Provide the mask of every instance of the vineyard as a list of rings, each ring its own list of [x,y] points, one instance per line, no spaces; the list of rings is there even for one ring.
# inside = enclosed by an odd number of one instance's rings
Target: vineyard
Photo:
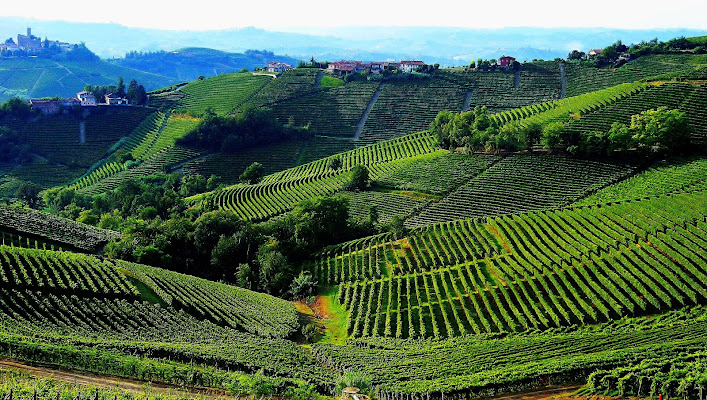
[[[313,400],[318,396],[338,396],[347,379],[360,379],[372,400],[464,400],[554,386],[587,384],[578,394],[703,400],[707,384],[707,160],[703,152],[707,131],[707,71],[703,54],[646,55],[617,68],[599,68],[569,61],[534,61],[506,71],[448,68],[421,73],[339,79],[318,68],[296,68],[277,76],[231,73],[170,86],[149,93],[149,107],[98,107],[84,115],[35,116],[25,121],[10,114],[2,123],[18,131],[34,160],[24,164],[8,156],[1,161],[0,191],[16,197],[0,208],[0,357],[62,369],[134,379],[182,388],[209,387],[236,398]],[[576,139],[594,131],[607,132],[616,121],[629,125],[636,114],[663,106],[686,114],[695,144],[681,153],[628,149],[592,157],[533,141],[528,150],[485,153],[462,139],[446,150],[431,123],[442,110],[463,111],[486,106],[491,122],[486,130],[480,118],[468,127],[496,140],[503,135],[539,134],[546,144],[549,124],[564,125],[562,134]],[[271,111],[280,123],[310,128],[300,139],[225,153],[199,151],[176,143],[201,122],[205,112],[234,116],[250,107]],[[44,202],[20,197],[22,179],[94,196],[69,204],[61,215],[83,214],[122,231],[108,231],[24,207],[53,210],[62,198]],[[87,79],[91,67],[73,66],[65,75],[42,59],[12,60],[23,73],[0,71],[0,86],[34,83],[38,92],[55,80]],[[37,382],[0,369],[0,399],[15,385],[14,399],[66,399],[79,393],[52,382]],[[101,195],[134,178],[153,183],[164,172],[180,177],[203,175],[214,190],[202,194],[204,181],[187,180],[153,196]],[[253,161],[263,164],[263,176],[241,180],[240,176]],[[302,201],[337,195],[337,201],[310,201],[291,217],[282,217]],[[96,397],[136,398],[100,388]],[[362,185],[355,180],[364,165],[370,179]],[[162,269],[126,261],[139,260],[172,269]],[[222,281],[205,280],[197,276],[218,276]]]
[[[92,252],[97,251],[110,240],[119,236],[118,233],[100,229],[32,210],[8,207],[0,207],[0,230],[4,235],[12,234],[24,237],[26,241],[33,242],[37,240],[51,245],[55,245],[81,251]],[[33,245],[20,247],[38,247]]]
[[[704,256],[707,249],[707,211],[704,192],[700,192],[606,206],[525,214],[436,225],[415,231],[414,235],[395,241],[380,236],[376,241],[351,244],[327,252],[317,261],[314,272],[323,282],[340,283],[338,299],[351,313],[346,327],[352,337],[443,338],[473,334],[523,331],[599,322],[699,304],[707,300],[707,261]]]
[[[323,159],[267,176],[260,183],[252,185],[240,184],[201,196],[194,199],[202,204],[232,211],[242,218],[250,220],[262,220],[288,211],[299,201],[319,196],[328,196],[343,190],[350,179],[350,170],[356,165],[365,165],[370,169],[372,179],[388,174],[401,163],[409,162],[415,157],[434,152],[432,139],[426,132],[414,135],[409,135],[399,139],[364,147],[339,155],[342,165],[340,169],[334,171],[329,165],[329,159]]]
[[[178,104],[178,107],[186,109],[189,113],[200,114],[207,109],[211,109],[218,114],[227,114],[237,109],[270,82],[273,78],[265,76],[256,76],[249,73],[238,73],[234,74],[224,74],[203,80],[197,80],[179,88],[179,92],[185,95]]]
[[[621,322],[601,325],[592,328],[531,334],[476,337],[472,336],[436,341],[414,341],[377,338],[354,340],[347,346],[323,344],[313,346],[314,354],[320,360],[340,371],[351,369],[373,377],[377,396],[382,399],[393,399],[410,396],[414,398],[453,399],[484,397],[554,385],[583,382],[598,369],[608,369],[626,365],[645,358],[672,358],[677,354],[703,351],[707,342],[705,335],[707,325],[702,307],[692,314],[683,312],[668,313],[664,319],[652,320],[626,320]]]
[[[142,122],[118,148],[132,155],[137,164],[130,165],[114,161],[107,161],[93,167],[79,179],[75,180],[69,187],[90,194],[94,194],[113,189],[126,179],[160,173],[170,166],[188,161],[200,155],[198,151],[175,145],[176,141],[182,137],[191,130],[199,123],[198,119],[184,115],[166,114],[156,112]]]
[[[460,219],[499,215],[561,207],[565,206],[592,192],[612,183],[632,173],[635,168],[628,164],[584,160],[559,156],[535,155],[512,155],[494,164],[486,170],[451,193],[441,201],[424,210],[420,215],[408,221],[408,226],[421,226],[432,223]]]
[[[115,263],[73,253],[0,247],[0,353],[4,356],[22,357],[54,365],[177,384],[210,385],[225,388],[224,383],[261,369],[286,379],[301,377],[322,385],[329,380],[327,374],[309,357],[293,343],[279,338],[290,335],[298,325],[294,307],[291,303],[266,295],[144,266],[121,262]],[[157,296],[161,303],[153,303],[140,300],[147,292]],[[96,356],[75,358],[76,354],[89,354]],[[54,343],[58,340],[71,346],[59,346]],[[138,281],[143,288],[139,291],[134,283]],[[202,297],[207,286],[209,297]],[[32,339],[25,336],[27,332],[33,332]],[[228,369],[230,373],[220,371],[217,367]]]
[[[82,120],[60,116],[42,118],[34,122],[27,123],[24,127],[22,133],[27,143],[37,153],[47,157],[51,162],[87,168],[105,155],[114,144],[124,137],[129,135],[152,111],[144,108],[131,107],[129,108],[112,108],[95,111]]]
[[[625,83],[633,82],[659,75],[677,72],[693,71],[697,65],[692,65],[692,61],[700,61],[699,56],[677,56],[653,55],[643,57],[628,63],[618,69],[590,68],[571,63],[565,65],[567,76],[567,96],[573,96],[614,86]]]
[[[673,192],[707,190],[707,159],[701,157],[676,159],[658,163],[647,170],[628,179],[605,188],[579,201],[575,205],[586,205],[601,204],[664,195]]]

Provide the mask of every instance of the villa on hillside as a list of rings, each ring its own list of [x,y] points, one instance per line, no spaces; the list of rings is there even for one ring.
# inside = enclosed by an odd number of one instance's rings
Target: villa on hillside
[[[81,106],[96,106],[97,104],[95,96],[91,93],[86,91],[82,91],[82,92],[77,93],[77,99],[80,100]]]
[[[267,71],[273,73],[281,73],[294,68],[290,65],[285,63],[279,62],[269,62],[268,64]]]
[[[416,70],[426,65],[423,61],[415,60],[401,60],[399,65],[399,69],[404,72],[411,72]]]
[[[592,57],[597,56],[602,54],[602,49],[591,49],[588,53],[589,56]]]
[[[110,105],[128,105],[128,100],[113,93],[109,93],[105,95],[105,104]]]

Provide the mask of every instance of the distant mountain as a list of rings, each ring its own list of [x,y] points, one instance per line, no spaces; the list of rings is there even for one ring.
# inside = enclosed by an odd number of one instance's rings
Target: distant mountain
[[[197,79],[201,75],[209,77],[225,73],[237,72],[244,68],[252,70],[256,67],[263,67],[270,61],[277,61],[296,66],[300,60],[285,56],[278,56],[268,51],[249,50],[244,53],[231,53],[205,48],[186,48],[174,51],[164,51],[143,53],[139,52],[128,53],[125,58],[109,59],[111,63],[152,73],[176,79],[180,81],[189,81]]]
[[[298,59],[308,59],[313,56],[321,60],[334,60],[344,58],[366,60],[416,58],[432,63],[437,62],[443,65],[463,65],[476,58],[494,58],[504,54],[512,55],[521,60],[564,58],[571,49],[585,50],[607,46],[620,38],[625,44],[653,39],[666,40],[681,36],[698,36],[707,34],[707,30],[667,29],[653,30],[630,30],[599,28],[523,28],[479,29],[424,27],[383,27],[301,28],[297,31],[277,32],[249,27],[238,29],[207,31],[169,31],[150,29],[130,28],[116,24],[96,24],[40,21],[18,18],[0,18],[0,37],[9,37],[25,31],[29,25],[38,36],[76,43],[83,42],[102,58],[121,57],[131,51],[154,51],[196,47],[209,48],[232,53],[242,53],[250,49],[266,49],[271,52]]]

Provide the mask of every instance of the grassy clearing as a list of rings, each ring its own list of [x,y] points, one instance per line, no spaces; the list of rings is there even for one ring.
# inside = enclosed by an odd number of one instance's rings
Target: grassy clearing
[[[326,343],[344,345],[348,336],[346,330],[346,322],[350,313],[336,300],[337,292],[337,286],[332,286],[325,289],[317,296],[315,302],[310,306],[316,316],[324,327],[324,334],[318,343]]]

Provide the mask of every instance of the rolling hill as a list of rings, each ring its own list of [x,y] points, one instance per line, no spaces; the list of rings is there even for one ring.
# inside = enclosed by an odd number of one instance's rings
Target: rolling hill
[[[86,84],[97,85],[114,85],[118,82],[118,78],[122,76],[127,83],[134,78],[148,90],[155,89],[177,83],[177,79],[113,64],[102,60],[85,62],[71,61],[56,61],[44,58],[11,58],[1,57],[0,62],[0,101],[4,102],[14,96],[25,98],[34,98],[58,96],[63,97],[75,97],[77,92],[81,92]]]
[[[579,394],[701,399],[707,383],[704,360],[707,353],[707,80],[704,55],[645,56],[612,70],[568,62],[527,62],[518,73],[444,68],[430,75],[338,82],[318,68],[299,68],[274,77],[237,72],[165,87],[150,94],[150,107],[111,107],[83,116],[66,115],[7,121],[31,146],[47,171],[55,165],[82,167],[84,174],[62,184],[52,205],[67,203],[61,213],[120,231],[106,230],[19,207],[0,208],[0,356],[51,366],[185,387],[210,387],[236,396],[277,397],[305,400],[340,395],[342,387],[355,385],[377,400],[432,400],[480,398],[552,386],[585,385]],[[264,146],[250,146],[228,154],[185,146],[178,141],[200,123],[240,115],[251,106],[270,112],[282,123],[309,127],[309,136]],[[578,138],[617,139],[606,132],[633,133],[643,112],[661,109],[651,129],[686,138],[683,148],[652,141],[627,148],[607,147],[595,153],[567,143]],[[517,139],[533,130],[546,139],[559,124],[568,142],[526,141],[525,147],[511,148],[488,142],[473,148],[468,131]],[[255,160],[265,164],[259,181],[238,182],[240,173]],[[466,137],[460,146],[444,146],[444,133]],[[365,170],[371,184],[351,184]],[[452,115],[449,123],[429,125],[439,116]],[[217,282],[169,270],[212,276]]]

